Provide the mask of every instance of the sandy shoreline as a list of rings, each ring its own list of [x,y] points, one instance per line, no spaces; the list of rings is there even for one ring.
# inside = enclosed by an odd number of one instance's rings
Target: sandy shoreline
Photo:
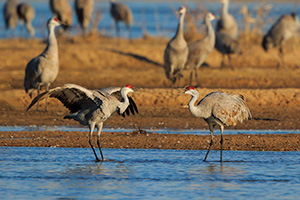
[[[101,136],[101,142],[102,148],[113,148],[148,149],[166,149],[189,150],[205,150],[208,148],[210,141],[210,136],[206,135],[166,134],[151,133],[134,131],[135,132],[110,132],[112,133],[103,132]],[[90,148],[88,141],[88,133],[80,132],[45,131],[35,131],[23,132],[0,132],[0,146],[15,146],[38,147],[69,147]],[[253,135],[244,133],[236,135],[224,135],[224,150],[260,151],[300,151],[300,135],[291,133],[289,134],[264,134]],[[220,135],[215,135],[214,141],[213,150],[220,150]],[[93,141],[96,146],[96,136]]]

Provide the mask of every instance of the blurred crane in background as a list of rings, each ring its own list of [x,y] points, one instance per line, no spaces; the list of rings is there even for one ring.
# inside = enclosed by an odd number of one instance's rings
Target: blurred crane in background
[[[14,33],[15,28],[18,22],[18,16],[17,12],[18,0],[7,0],[5,4],[4,3],[3,11],[4,19],[6,30],[11,29],[12,32]]]
[[[262,46],[265,51],[267,51],[271,48],[276,47],[278,46],[279,48],[280,59],[278,63],[278,67],[284,63],[283,52],[283,46],[282,46],[287,40],[291,38],[296,34],[299,29],[299,21],[298,17],[296,13],[290,13],[292,14],[287,14],[283,15],[274,23],[270,29],[263,38],[262,42]]]
[[[72,15],[72,10],[70,5],[68,1],[69,0],[50,0],[49,2],[51,11],[54,17],[56,17],[63,23],[62,28],[63,26],[64,30],[69,30],[71,27],[73,22]]]
[[[75,0],[75,9],[78,21],[80,25],[83,30],[83,35],[86,35],[88,30],[89,25],[92,19],[92,15],[94,7],[94,0]]]
[[[188,47],[186,42],[184,38],[183,29],[184,23],[184,19],[186,12],[186,8],[182,6],[182,7],[179,8],[178,13],[180,14],[178,22],[177,30],[175,35],[168,43],[164,52],[164,66],[166,77],[171,81],[172,87],[172,94],[173,92],[173,87],[176,80],[178,77],[178,85],[180,85],[180,80],[181,72],[185,66],[187,60],[188,54]]]
[[[21,21],[24,21],[25,25],[25,26],[31,37],[34,37],[35,33],[35,30],[33,26],[32,27],[32,22],[35,16],[35,12],[34,8],[30,4],[23,2],[18,5],[17,10],[18,16]]]
[[[115,28],[117,37],[120,37],[120,31],[119,22],[122,21],[123,21],[127,28],[128,32],[129,38],[131,38],[131,28],[133,21],[133,17],[131,9],[126,5],[121,3],[115,2],[115,0],[110,0],[111,5],[110,12],[110,13],[114,20],[115,24]]]
[[[37,89],[39,95],[42,86],[46,86],[46,91],[48,91],[51,84],[56,78],[59,70],[58,47],[56,37],[54,31],[55,27],[60,26],[61,22],[57,18],[53,17],[53,18],[49,19],[47,23],[48,31],[47,45],[44,51],[38,56],[29,61],[26,67],[25,73],[24,84],[25,91],[31,96],[34,89]],[[45,111],[48,111],[47,102],[47,98],[46,100]],[[37,103],[37,111],[39,107]]]
[[[216,40],[215,47],[222,55],[222,57],[221,68],[225,67],[225,56],[227,55],[229,63],[229,67],[233,70],[234,69],[231,62],[231,58],[230,55],[233,54],[241,55],[242,53],[242,51],[239,42],[235,39],[234,39],[229,35],[225,33],[216,33]]]
[[[234,39],[236,39],[238,35],[238,27],[236,22],[234,18],[228,11],[229,4],[229,0],[221,0],[221,6],[222,4],[221,12],[221,16],[219,20],[217,21],[217,25],[216,32],[219,33],[223,33],[227,34],[233,38]]]
[[[215,17],[212,13],[208,12],[205,16],[204,19],[204,23],[206,27],[206,36],[200,39],[189,44],[188,45],[189,52],[188,57],[186,64],[186,66],[190,68],[191,69],[190,76],[190,85],[192,85],[193,76],[193,72],[194,72],[197,85],[198,88],[199,84],[197,72],[197,69],[201,67],[201,66],[214,48],[215,44],[215,33],[211,23],[211,21],[215,19]]]

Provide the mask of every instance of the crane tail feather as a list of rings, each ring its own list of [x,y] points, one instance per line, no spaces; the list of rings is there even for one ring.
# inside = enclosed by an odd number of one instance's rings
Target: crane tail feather
[[[132,108],[133,106],[133,108],[135,112],[135,113],[133,111],[132,114],[134,115],[136,113],[138,114],[139,112],[137,107],[133,99],[131,98],[129,98],[130,104],[131,106],[132,104],[131,110]]]

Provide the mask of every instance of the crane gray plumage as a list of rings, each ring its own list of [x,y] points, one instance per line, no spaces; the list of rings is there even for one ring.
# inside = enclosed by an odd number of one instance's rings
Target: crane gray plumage
[[[211,23],[212,20],[216,18],[214,16],[212,13],[208,12],[205,16],[204,18],[204,22],[206,26],[206,35],[205,37],[198,40],[189,44],[188,45],[189,52],[188,57],[186,64],[191,70],[190,77],[190,86],[192,83],[193,76],[193,72],[194,70],[195,77],[197,84],[198,87],[199,85],[198,77],[197,73],[197,69],[204,63],[206,59],[214,48],[215,44],[215,33]]]
[[[238,27],[236,22],[234,18],[228,11],[229,4],[229,0],[221,0],[221,6],[222,4],[221,12],[221,16],[219,20],[217,21],[217,25],[216,32],[220,33],[224,33],[230,36],[234,39],[236,39],[238,35]]]
[[[3,8],[4,20],[6,28],[7,29],[9,29],[10,28],[13,32],[18,22],[18,16],[17,12],[18,0],[7,0]]]
[[[48,31],[47,45],[44,51],[38,56],[29,61],[26,67],[25,73],[24,86],[26,92],[31,96],[34,89],[37,89],[39,95],[41,86],[46,86],[46,91],[48,91],[51,84],[56,78],[59,70],[58,47],[56,37],[54,32],[54,28],[62,24],[56,17],[49,19],[47,23]],[[47,98],[45,108],[46,112],[48,110],[47,105]],[[38,104],[37,109],[38,111]]]
[[[123,21],[126,26],[129,33],[129,38],[131,33],[131,28],[133,21],[133,17],[131,9],[127,5],[120,3],[114,1],[116,0],[110,0],[111,5],[110,9],[110,13],[114,20],[115,24],[116,33],[119,38],[120,36],[120,31],[119,22],[122,21]]]
[[[75,3],[75,9],[78,21],[80,25],[83,30],[83,34],[86,35],[87,33],[88,28],[90,23],[92,19],[92,15],[94,7],[94,0],[76,0]]]
[[[219,91],[208,94],[195,106],[195,102],[199,99],[199,93],[195,88],[191,87],[187,87],[184,93],[192,96],[192,97],[188,105],[190,111],[194,116],[202,118],[206,121],[209,126],[211,136],[211,140],[209,148],[204,159],[205,162],[213,142],[213,130],[216,125],[219,125],[221,130],[221,149],[220,160],[222,163],[223,138],[223,134],[224,126],[236,126],[237,122],[241,122],[241,123],[245,120],[252,118],[251,113],[244,100],[243,96],[238,94],[230,94]]]
[[[70,5],[68,1],[69,0],[50,0],[49,2],[51,11],[54,17],[56,17],[63,23],[63,27],[65,30],[69,30],[71,28],[73,21],[72,14],[72,10]]]
[[[164,52],[164,68],[166,76],[172,83],[172,90],[173,88],[174,82],[175,84],[177,77],[180,85],[180,80],[181,72],[185,66],[187,60],[188,54],[188,48],[187,43],[184,38],[183,29],[185,13],[186,13],[186,8],[184,7],[180,7],[178,11],[180,15],[179,17],[177,30],[175,35],[168,43]]]
[[[35,16],[35,11],[32,5],[31,5],[27,3],[23,2],[18,5],[17,10],[18,16],[20,20],[24,21],[25,25],[25,26],[31,37],[34,37],[35,33],[35,30],[33,26],[32,27],[32,22]]]
[[[106,88],[98,90],[90,90],[80,86],[73,84],[68,84],[61,87],[57,87],[43,93],[37,96],[31,103],[26,110],[29,110],[34,104],[43,99],[49,97],[55,98],[62,102],[66,108],[68,108],[70,112],[64,119],[72,119],[79,122],[80,124],[89,126],[89,143],[92,149],[94,154],[97,161],[100,161],[98,157],[92,144],[92,135],[95,127],[98,129],[97,134],[97,142],[98,146],[101,156],[102,161],[106,160],[103,158],[102,150],[100,144],[100,136],[103,125],[103,122],[107,120],[114,112],[117,112],[125,117],[125,113],[129,115],[130,111],[133,115],[138,112],[137,107],[134,101],[130,96],[129,98],[127,93],[134,92],[131,86],[127,85],[121,88],[120,87]]]
[[[293,13],[289,14],[282,15],[275,23],[274,23],[270,29],[263,38],[262,42],[262,46],[265,51],[267,51],[271,48],[279,46],[279,50],[282,63],[283,61],[283,47],[282,45],[288,40],[293,37],[294,34],[298,32],[299,26],[299,20],[297,14]]]
[[[241,55],[242,53],[242,51],[238,41],[229,35],[225,33],[216,33],[216,40],[215,47],[222,55],[222,60],[221,67],[224,67],[225,65],[225,56],[227,55],[229,61],[229,65],[232,70],[233,68],[231,63],[231,59],[230,55],[232,54],[236,54]]]

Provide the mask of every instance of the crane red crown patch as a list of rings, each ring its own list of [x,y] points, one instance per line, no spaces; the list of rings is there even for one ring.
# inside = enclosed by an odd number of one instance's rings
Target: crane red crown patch
[[[126,85],[124,86],[132,89],[133,89],[131,85]]]
[[[191,86],[187,86],[189,87],[186,87],[186,91],[189,90],[194,90],[195,88]]]
[[[55,21],[59,22],[58,18],[54,18]]]
[[[181,11],[183,8],[184,7],[179,7],[179,11]]]

